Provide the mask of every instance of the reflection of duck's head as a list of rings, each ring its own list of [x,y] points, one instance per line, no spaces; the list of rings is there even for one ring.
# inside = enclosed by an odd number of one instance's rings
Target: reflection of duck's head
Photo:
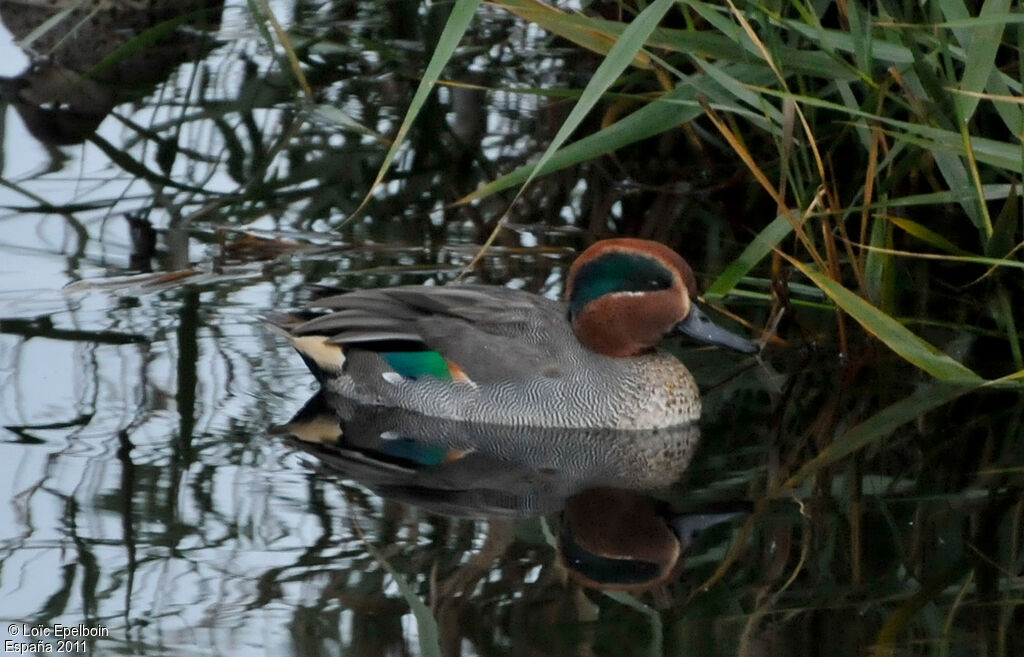
[[[691,269],[679,255],[664,245],[636,238],[599,241],[583,252],[568,273],[566,303],[510,288],[476,285],[435,287],[411,286],[349,292],[320,300],[313,305],[332,311],[316,317],[276,316],[269,321],[287,335],[313,371],[332,391],[360,402],[400,408],[448,419],[504,425],[577,428],[656,429],[694,423],[700,414],[699,392],[691,374],[675,357],[655,347],[664,337],[679,334],[753,354],[757,346],[714,325],[691,301],[697,289]]]
[[[672,516],[664,512],[657,501],[638,492],[611,488],[596,488],[579,492],[566,502],[559,545],[562,561],[572,575],[583,584],[593,588],[638,591],[651,589],[666,581],[676,573],[681,563],[681,555],[697,536],[706,529],[740,515],[741,511],[678,515]]]

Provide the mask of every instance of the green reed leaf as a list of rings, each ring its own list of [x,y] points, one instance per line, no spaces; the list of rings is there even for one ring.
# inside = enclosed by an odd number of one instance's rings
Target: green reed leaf
[[[602,22],[577,14],[570,14],[554,7],[535,0],[495,0],[494,4],[525,20],[536,24],[546,30],[599,54],[606,54],[610,52],[622,30],[610,27],[616,24],[625,28],[625,23],[617,23],[612,21]],[[650,55],[640,50],[634,58],[633,65],[648,69],[652,68]]]
[[[1001,257],[1009,253],[1014,248],[1014,240],[1020,215],[1020,200],[1016,192],[1016,185],[1011,185],[1011,192],[996,219],[992,234],[985,246],[986,256]]]
[[[688,86],[677,88],[600,131],[579,140],[552,154],[541,163],[524,165],[486,184],[454,202],[461,204],[484,198],[532,179],[614,151],[625,146],[658,134],[689,121],[701,114],[702,110],[696,100],[696,91]]]
[[[900,228],[905,232],[930,245],[943,251],[957,255],[971,257],[973,254],[956,245],[944,237],[928,228],[914,221],[904,218],[896,216],[886,216],[885,220]]]
[[[889,436],[901,426],[915,420],[923,414],[939,407],[975,389],[975,387],[964,387],[939,384],[931,384],[920,389],[903,399],[883,409],[866,420],[852,427],[813,458],[802,465],[798,471],[783,485],[787,488],[793,488],[822,469],[833,464],[872,443]]]
[[[363,546],[380,565],[385,570],[389,573],[395,582],[403,598],[409,606],[416,620],[417,626],[420,651],[426,657],[441,657],[439,630],[436,620],[430,610],[424,603],[410,585],[404,576],[391,565],[380,550],[364,538]]]
[[[998,17],[1000,20],[979,25],[974,29],[969,43],[966,47],[966,63],[960,85],[960,90],[972,92],[983,92],[996,66],[996,55],[1002,41],[1002,35],[1006,24],[1003,18],[1008,15],[1012,0],[986,0],[982,6],[979,18],[987,18]],[[977,96],[963,94],[955,97],[961,114],[960,119],[965,122],[970,120],[974,113],[980,100]]]
[[[655,0],[635,18],[623,32],[594,73],[579,99],[543,154],[536,164],[524,183],[524,187],[538,175],[554,154],[575,130],[590,111],[641,51],[651,33],[658,25],[668,10],[675,4],[677,0]]]
[[[355,217],[370,200],[375,189],[382,182],[395,158],[410,128],[429,97],[430,93],[463,37],[482,0],[455,0],[454,6],[411,102],[400,127],[369,190],[357,209],[349,217]]]
[[[709,299],[722,297],[732,291],[742,278],[746,275],[772,251],[787,236],[792,232],[793,228],[792,222],[785,216],[778,216],[758,234],[737,258],[727,266],[707,290],[704,296]]]
[[[870,250],[865,260],[865,282],[868,296],[874,304],[886,308],[883,300],[889,297],[885,293],[887,284],[891,284],[891,276],[893,261],[893,256],[885,250],[891,247],[891,237],[888,227],[883,218],[877,217],[872,222],[870,242],[872,246],[878,247],[882,250]]]
[[[782,255],[820,288],[844,311],[906,361],[927,372],[940,381],[947,383],[978,385],[985,381],[977,374],[917,336],[897,321],[827,276],[784,254]]]

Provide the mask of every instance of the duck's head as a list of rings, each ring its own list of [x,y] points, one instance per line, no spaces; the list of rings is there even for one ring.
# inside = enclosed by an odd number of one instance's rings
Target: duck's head
[[[702,342],[726,347],[745,353],[757,353],[758,346],[716,325],[691,301],[697,294],[696,281],[692,270],[686,261],[673,250],[657,242],[630,238],[617,238],[597,242],[584,251],[570,267],[567,285],[567,296],[572,327],[579,340],[591,350],[612,357],[629,357],[648,351],[669,335],[683,334]]]

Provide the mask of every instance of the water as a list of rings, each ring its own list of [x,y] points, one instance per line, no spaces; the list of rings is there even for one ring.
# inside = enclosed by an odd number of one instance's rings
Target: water
[[[472,258],[503,205],[497,199],[462,208],[448,204],[543,148],[569,107],[506,88],[580,86],[594,62],[495,9],[485,9],[448,74],[498,91],[444,87],[426,109],[390,177],[357,220],[344,224],[368,188],[386,151],[380,142],[294,101],[293,79],[282,73],[243,2],[192,15],[188,36],[116,67],[116,95],[69,81],[103,62],[91,45],[130,31],[115,21],[53,52],[62,97],[45,98],[69,112],[55,122],[15,98],[53,78],[27,72],[25,6],[3,3],[0,60],[5,87],[0,234],[0,617],[17,646],[33,641],[23,631],[82,625],[100,634],[70,648],[95,654],[661,654],[860,654],[885,637],[899,654],[1010,654],[1021,645],[1021,401],[1014,393],[968,394],[783,494],[767,495],[768,483],[796,470],[837,436],[928,381],[886,354],[839,356],[831,310],[805,309],[801,329],[822,335],[816,346],[791,336],[791,348],[768,349],[764,362],[690,347],[681,353],[706,391],[702,443],[691,465],[672,462],[658,492],[601,492],[638,484],[603,475],[554,480],[541,461],[524,463],[513,486],[486,468],[458,486],[373,443],[357,456],[295,440],[283,428],[316,390],[296,354],[258,320],[266,312],[302,307],[313,284],[359,287],[451,282]],[[600,162],[545,179],[517,206],[511,227],[469,279],[560,295],[566,268],[590,232],[623,231],[682,244],[703,281],[718,272],[747,238],[711,215],[715,192],[691,199],[674,188],[657,193],[662,220],[635,212],[653,198]],[[374,134],[393,135],[445,16],[445,6],[383,1],[370,4],[270,5],[295,36],[318,103],[342,110]],[[658,550],[610,564],[614,575],[631,566],[660,581],[634,597],[566,569],[623,526],[609,512],[618,501],[647,524],[631,534],[656,537],[664,527],[700,525],[682,563],[661,564]],[[769,319],[763,299],[729,300],[729,309],[760,327]],[[966,354],[984,340],[968,332],[956,339]],[[125,213],[136,213],[143,227],[133,238]],[[155,251],[147,249],[146,223],[156,228]],[[626,159],[634,172],[658,166]],[[721,173],[699,170],[690,185]],[[566,548],[567,526],[582,546]],[[32,48],[54,48],[44,36]]]

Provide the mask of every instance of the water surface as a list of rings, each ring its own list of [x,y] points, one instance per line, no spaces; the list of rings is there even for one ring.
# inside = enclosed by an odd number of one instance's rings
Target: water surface
[[[150,28],[98,13],[96,29],[62,45],[42,38],[31,49],[50,53],[49,70],[34,69],[18,41],[39,21],[16,3],[0,4],[0,60],[4,79],[0,260],[0,620],[36,628],[81,624],[110,633],[86,643],[91,654],[610,654],[862,654],[881,640],[899,654],[1013,654],[1021,648],[1022,400],[1010,393],[967,394],[780,496],[767,493],[846,430],[917,389],[937,395],[926,376],[869,346],[841,354],[823,297],[794,287],[803,309],[760,360],[676,345],[706,392],[702,441],[691,463],[634,502],[664,525],[703,511],[732,514],[696,535],[683,561],[648,591],[629,594],[570,574],[560,553],[565,499],[596,486],[624,485],[596,477],[538,499],[548,473],[534,462],[518,482],[528,495],[504,506],[436,495],[447,488],[423,474],[387,487],[331,463],[281,429],[315,392],[313,380],[290,348],[258,321],[265,312],[302,307],[315,284],[349,287],[450,283],[471,259],[504,205],[500,199],[456,208],[448,204],[543,148],[568,106],[511,88],[580,87],[596,61],[495,9],[485,9],[446,75],[493,90],[447,86],[428,104],[392,174],[357,221],[345,222],[367,190],[414,89],[425,58],[444,23],[446,6],[401,2],[271,5],[296,36],[317,105],[342,111],[373,134],[351,129],[336,115],[301,102],[242,2],[197,9],[183,4],[187,34],[109,69],[103,91],[75,81],[104,62],[93,45]],[[643,234],[682,248],[705,284],[751,238],[728,218],[735,198],[718,184],[722,172],[672,158],[654,163],[634,154],[581,166],[541,181],[515,209],[512,224],[468,280],[516,286],[557,298],[573,255],[596,235]],[[770,324],[764,296],[727,299],[727,308],[758,328]],[[952,329],[948,343],[985,362],[984,336]],[[654,191],[634,181],[668,171],[677,178]],[[58,94],[29,103],[25,89]]]

